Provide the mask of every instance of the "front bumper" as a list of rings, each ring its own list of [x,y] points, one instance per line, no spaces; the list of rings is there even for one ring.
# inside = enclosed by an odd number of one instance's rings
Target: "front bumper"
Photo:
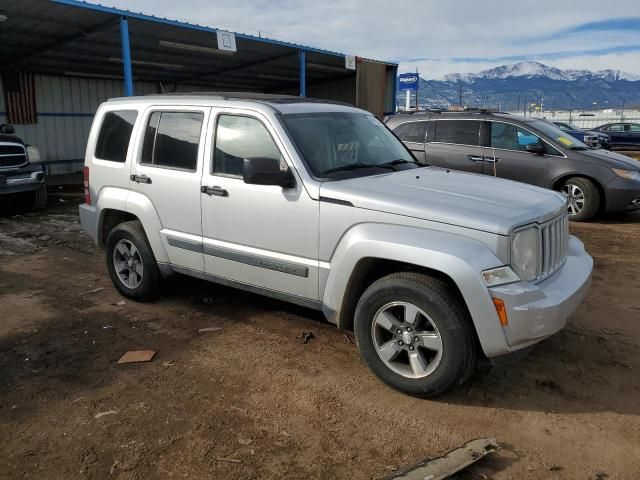
[[[629,211],[640,209],[640,182],[619,177],[616,177],[606,185],[606,212]]]
[[[508,325],[503,327],[506,339],[511,351],[523,349],[552,335],[564,327],[567,319],[576,309],[585,297],[590,285],[593,260],[585,250],[581,241],[572,236],[569,241],[568,256],[563,266],[550,277],[537,284],[522,282],[496,287],[490,289],[491,297],[503,300],[506,306],[508,315]]]
[[[45,182],[46,174],[45,176],[44,167],[40,164],[30,164],[17,170],[0,170],[0,195],[7,194],[11,194],[38,190]]]

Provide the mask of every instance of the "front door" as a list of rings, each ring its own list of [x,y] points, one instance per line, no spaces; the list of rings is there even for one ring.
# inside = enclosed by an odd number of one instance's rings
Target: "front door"
[[[533,133],[514,124],[500,121],[488,121],[487,126],[488,130],[487,137],[489,141],[488,146],[485,150],[484,168],[483,173],[500,177],[540,186],[546,186],[547,172],[550,156],[562,156],[562,154]],[[528,152],[526,147],[531,144],[544,146],[547,153],[543,155]]]
[[[481,134],[484,115],[475,120],[439,119],[435,122],[435,130],[431,136],[431,129],[425,147],[427,164],[475,173],[483,173],[484,149],[481,139]]]
[[[203,167],[204,143],[210,108],[161,106],[149,108],[144,114],[143,125],[145,129],[142,139],[138,140],[136,161],[131,163],[131,195],[141,195],[136,201],[146,206],[149,215],[158,215],[161,225],[160,234],[171,263],[178,266],[199,271],[204,271],[204,260],[201,249],[202,233],[200,213],[200,181]]]
[[[626,147],[629,143],[629,132],[625,130],[625,124],[619,123],[608,125],[604,130],[606,134],[610,136],[611,140],[611,145],[614,147]]]
[[[256,157],[276,158],[280,161],[282,168],[292,168],[292,164],[286,156],[283,146],[267,118],[220,109],[212,123],[206,169],[202,177],[202,220],[205,264],[206,272],[216,277],[304,299],[318,300],[318,229],[319,205],[308,194],[294,170],[295,188],[275,186],[245,184],[242,176],[244,159]]]

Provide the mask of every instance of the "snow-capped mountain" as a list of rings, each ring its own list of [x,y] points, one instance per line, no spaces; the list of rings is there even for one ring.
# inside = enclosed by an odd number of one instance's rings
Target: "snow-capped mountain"
[[[593,72],[586,70],[575,70],[569,69],[565,70],[548,66],[536,61],[531,61],[527,62],[521,62],[509,65],[505,65],[481,71],[477,73],[457,73],[445,75],[444,79],[447,81],[455,81],[472,82],[479,79],[502,79],[518,77],[531,78],[540,77],[555,80],[574,81],[586,77],[601,78],[610,81],[623,80],[636,81],[640,80],[640,76],[628,73],[618,70],[605,70]]]
[[[640,76],[617,70],[604,70],[598,71],[562,69],[545,65],[539,62],[532,61],[500,66],[475,73],[452,73],[439,80],[420,80],[419,103],[439,106],[456,105],[460,102],[461,89],[463,104],[513,110],[544,98],[545,109],[579,109],[592,108],[595,102],[598,108],[619,108],[623,103],[626,107],[640,106]],[[399,105],[403,104],[404,92],[398,94]]]

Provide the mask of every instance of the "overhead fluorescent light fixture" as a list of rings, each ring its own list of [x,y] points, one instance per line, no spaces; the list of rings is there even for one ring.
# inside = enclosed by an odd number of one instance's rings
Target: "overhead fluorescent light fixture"
[[[64,75],[69,76],[81,77],[96,78],[104,79],[123,80],[123,75],[106,74],[99,73],[83,72],[67,71],[63,71]]]
[[[232,55],[236,52],[229,50],[223,50],[216,48],[203,46],[170,41],[166,40],[159,40],[159,45],[161,46],[178,50],[190,51],[192,52],[209,54],[222,55]]]
[[[298,80],[297,76],[296,78],[278,75],[266,74],[259,73],[259,74],[255,75],[259,78],[282,81],[292,81],[290,82],[298,81]]]
[[[8,20],[8,16],[3,14],[0,14],[0,23],[6,22]]]
[[[185,67],[182,65],[173,64],[156,62],[139,60],[131,60],[131,64],[136,65],[161,68],[171,70],[180,70]],[[110,62],[118,63],[122,63],[124,59],[117,57],[108,57]]]

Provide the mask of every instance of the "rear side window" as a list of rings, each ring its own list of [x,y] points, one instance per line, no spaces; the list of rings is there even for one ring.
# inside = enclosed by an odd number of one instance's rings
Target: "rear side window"
[[[146,130],[143,145],[141,163],[160,167],[173,168],[192,171],[196,171],[198,150],[204,114],[200,112],[162,112],[156,111],[151,114]]]
[[[396,135],[401,140],[405,142],[424,143],[428,124],[425,120],[420,122],[411,122],[403,123],[393,130]]]
[[[480,146],[480,128],[483,122],[479,121],[459,120],[439,120],[436,125],[435,142],[459,144],[465,145],[476,146]]]
[[[133,110],[123,110],[119,111],[111,111],[106,113],[103,118],[95,149],[95,157],[99,159],[123,163],[125,162],[128,148],[134,124],[137,117],[137,111]]]
[[[640,125],[638,124],[630,124],[629,127],[629,131],[634,132],[640,132]]]
[[[216,174],[241,177],[243,172],[244,159],[264,157],[278,160],[282,165],[284,160],[277,146],[265,126],[257,119],[241,116],[221,115],[217,123],[212,174]]]

